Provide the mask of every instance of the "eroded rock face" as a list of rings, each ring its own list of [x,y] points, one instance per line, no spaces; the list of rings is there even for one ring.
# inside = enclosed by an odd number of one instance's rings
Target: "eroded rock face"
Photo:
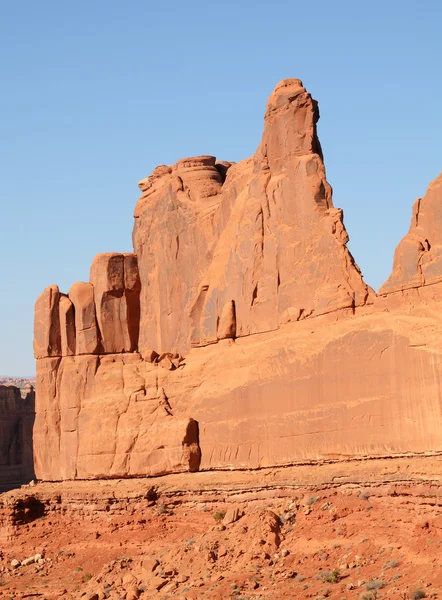
[[[217,227],[213,222],[215,212],[220,202],[224,176],[218,171],[215,157],[203,156],[182,160],[171,167],[158,167],[149,178],[140,182],[139,186],[143,192],[135,209],[135,224],[133,234],[134,249],[137,255],[141,282],[141,316],[139,349],[144,357],[153,349],[162,352],[183,352],[189,348],[190,322],[190,311],[202,279],[210,264],[213,246],[218,235]]]
[[[0,385],[0,488],[29,482],[34,476],[32,438],[35,410],[35,396],[33,388],[30,384],[22,395],[18,387]]]
[[[93,260],[90,272],[90,281],[93,287],[98,326],[101,336],[101,351],[105,353],[132,352],[137,350],[140,313],[139,308],[139,297],[140,285],[136,258],[134,255],[114,253],[98,254]]]
[[[99,350],[99,332],[96,317],[96,313],[94,295],[94,288],[92,284],[88,282],[77,282],[71,286],[68,296],[74,307],[76,350],[75,354],[79,355],[88,354],[96,354]]]
[[[189,355],[181,378],[164,385],[176,414],[182,409],[190,412],[200,425],[201,469],[236,468],[256,468],[310,461],[442,451],[442,412],[440,402],[440,366],[442,354],[442,320],[433,317],[434,305],[419,317],[398,308],[366,314],[364,310],[349,319],[329,320],[328,316],[285,325],[279,331],[243,338],[217,346],[195,349]],[[185,393],[181,387],[187,383]]]
[[[269,99],[262,142],[253,159],[228,167],[224,184],[214,157],[198,157],[181,161],[169,169],[162,167],[140,185],[143,192],[135,210],[134,245],[138,257],[142,285],[140,350],[143,355],[153,347],[165,351],[187,352],[191,346],[207,345],[225,337],[225,326],[235,331],[235,337],[277,329],[281,323],[366,304],[372,292],[366,285],[346,246],[348,239],[342,220],[342,211],[333,207],[331,188],[327,182],[316,127],[319,116],[317,105],[299,81],[295,79],[280,83]],[[226,312],[233,307],[236,312],[230,325],[225,324]]]
[[[333,207],[330,187],[326,180],[320,145],[316,133],[316,123],[319,117],[317,105],[298,80],[287,80],[277,87],[268,102],[263,139],[253,159],[252,172],[242,195],[237,197],[214,251],[214,257],[201,283],[199,295],[191,311],[192,324],[191,345],[204,345],[215,342],[222,337],[218,330],[223,311],[232,301],[235,307],[236,337],[277,329],[283,323],[365,304],[371,294],[346,246],[348,239],[342,220],[342,211]]]
[[[396,248],[392,274],[380,289],[378,294],[388,294],[399,291],[431,285],[442,281],[442,172],[429,186],[424,197],[417,199],[413,206],[412,216],[409,231]]]
[[[39,364],[37,388],[48,390],[39,404],[35,431],[36,471],[42,479],[61,479],[115,477],[160,474],[199,469],[199,451],[196,431],[191,419],[182,417],[174,418],[163,389],[158,380],[158,367],[144,362],[137,353],[123,353],[104,356],[76,356],[57,361],[48,357]]]
[[[37,411],[34,442],[37,476],[46,479],[120,477],[217,468],[255,468],[304,461],[442,450],[439,370],[441,353],[442,284],[438,286],[442,232],[442,176],[431,185],[425,197],[416,204],[410,232],[396,250],[394,272],[378,297],[365,282],[347,247],[348,238],[341,209],[334,208],[316,130],[318,106],[297,78],[280,82],[267,102],[263,138],[254,156],[235,165],[206,155],[181,160],[171,166],[161,166],[139,184],[142,194],[135,207],[134,254],[108,253],[94,257],[88,283],[74,283],[67,297],[52,285],[37,299],[34,342],[37,361]]]
[[[46,288],[36,301],[34,320],[34,354],[36,359],[43,358],[49,356],[61,356],[61,333],[59,311],[60,293],[57,285],[51,285]]]
[[[59,312],[60,332],[61,354],[63,356],[70,356],[76,354],[76,335],[75,324],[74,307],[70,299],[65,295],[60,295],[59,302]]]

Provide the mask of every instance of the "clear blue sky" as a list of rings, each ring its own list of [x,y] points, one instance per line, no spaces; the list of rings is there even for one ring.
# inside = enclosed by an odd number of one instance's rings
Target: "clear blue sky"
[[[0,298],[0,374],[25,375],[35,371],[32,349],[33,306],[38,293],[54,282],[65,292],[75,280],[87,280],[91,259],[98,252],[131,250],[132,213],[138,194],[137,182],[158,164],[171,163],[182,157],[210,153],[222,159],[238,161],[252,154],[260,141],[266,100],[276,83],[283,78],[298,77],[321,105],[319,131],[336,206],[343,208],[352,251],[368,283],[377,289],[390,272],[395,245],[408,229],[412,204],[442,169],[442,3],[438,1],[376,0],[366,1],[228,0],[218,1],[78,0],[71,2],[40,0],[5,0],[0,3],[0,131],[1,265],[2,287]]]

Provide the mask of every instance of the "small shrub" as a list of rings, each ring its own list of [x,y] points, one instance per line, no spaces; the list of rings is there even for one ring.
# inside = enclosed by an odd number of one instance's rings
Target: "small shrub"
[[[306,502],[306,505],[309,506],[310,506],[316,503],[318,499],[316,496],[310,496]]]
[[[157,506],[157,511],[159,515],[167,514],[169,512],[167,507],[164,503],[160,502],[158,502],[156,506]]]
[[[380,597],[377,590],[375,590],[366,594],[362,594],[360,598],[362,599],[360,600],[378,600]]]
[[[395,568],[399,566],[399,562],[395,560],[390,560],[384,565],[384,569],[390,569]]]
[[[422,588],[416,588],[418,589],[413,590],[410,595],[410,600],[418,600],[423,598],[427,598],[426,593]]]
[[[321,574],[321,578],[323,582],[332,583],[337,583],[341,580],[341,576],[339,570],[335,568],[332,572],[326,571]]]
[[[366,584],[366,589],[370,591],[382,589],[386,585],[383,581],[373,578],[371,578]]]
[[[214,513],[214,518],[217,523],[219,523],[224,519],[226,512],[224,511],[218,511]]]
[[[83,583],[89,582],[93,577],[94,576],[90,573],[86,573],[82,579]]]

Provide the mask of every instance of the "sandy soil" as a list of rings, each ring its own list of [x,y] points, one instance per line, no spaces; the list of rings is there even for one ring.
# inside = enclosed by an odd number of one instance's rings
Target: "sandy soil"
[[[317,598],[374,600],[378,598],[442,598],[442,490],[440,457],[403,458],[399,459],[352,462],[247,472],[217,472],[176,475],[153,479],[47,484],[28,486],[0,495],[0,567],[1,575],[0,598],[91,599],[181,598],[244,599]],[[31,559],[30,564],[14,566],[10,562]]]

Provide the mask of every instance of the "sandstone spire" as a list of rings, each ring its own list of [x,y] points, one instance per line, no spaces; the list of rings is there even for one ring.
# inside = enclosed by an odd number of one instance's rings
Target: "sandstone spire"
[[[367,302],[370,292],[346,246],[348,238],[342,220],[342,211],[333,207],[331,189],[326,179],[321,149],[316,130],[319,113],[316,103],[298,79],[289,79],[279,83],[268,100],[262,141],[253,158],[229,167],[225,182],[215,159],[210,157],[186,159],[169,168],[162,168],[140,184],[143,192],[135,210],[134,245],[138,258],[142,286],[140,350],[145,356],[154,348],[164,351],[187,352],[191,345],[207,345],[224,337],[226,307],[235,306],[235,337],[276,329],[283,323],[347,308],[352,309]]]
[[[409,231],[397,246],[394,257],[393,270],[389,278],[379,290],[379,294],[387,294],[397,291],[429,285],[442,281],[442,172],[429,186],[424,197],[416,200],[413,206],[412,215]]]

